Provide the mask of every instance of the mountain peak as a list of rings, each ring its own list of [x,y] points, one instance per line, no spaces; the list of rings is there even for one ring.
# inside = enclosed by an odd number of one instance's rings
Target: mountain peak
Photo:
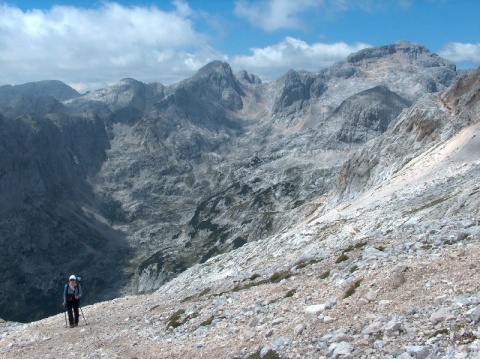
[[[21,95],[37,97],[42,96],[50,96],[59,101],[62,101],[75,98],[81,96],[78,92],[64,83],[58,80],[42,80],[44,81],[32,82],[14,86],[8,85],[0,86],[0,96],[4,98],[10,98]]]
[[[114,86],[128,85],[133,86],[140,86],[145,84],[133,78],[124,78],[121,80],[116,84]]]
[[[261,84],[262,82],[260,78],[256,75],[252,74],[250,74],[245,70],[241,70],[240,72],[236,74],[237,79],[240,81],[246,82],[250,84]]]
[[[181,83],[177,89],[183,88],[183,90],[190,91],[200,98],[208,99],[212,101],[218,101],[231,110],[239,110],[243,107],[241,97],[244,93],[238,80],[234,75],[230,66],[228,63],[216,60],[207,64],[203,67],[191,78]]]
[[[222,85],[222,86],[227,84],[231,85],[232,83],[237,81],[230,66],[228,63],[216,60],[207,64],[198,70],[198,72],[188,81],[193,82],[206,82],[210,84]]]
[[[223,62],[219,60],[215,60],[207,64],[198,71],[198,74],[211,73],[211,72],[222,73],[227,75],[231,75],[233,76],[232,70],[230,66],[227,62]]]
[[[348,56],[346,62],[356,65],[362,65],[388,58],[394,63],[405,65],[418,65],[422,67],[441,67],[443,66],[455,69],[455,65],[451,62],[433,53],[424,46],[420,44],[410,42],[405,40],[402,40],[395,43],[378,47],[364,49],[352,54]]]

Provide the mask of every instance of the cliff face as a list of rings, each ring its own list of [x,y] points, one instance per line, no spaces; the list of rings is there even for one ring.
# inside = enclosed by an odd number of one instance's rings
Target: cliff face
[[[457,76],[454,66],[420,45],[403,42],[354,54],[344,61],[317,73],[291,71],[272,83],[264,84],[255,76],[243,72],[234,76],[228,64],[216,61],[204,67],[193,77],[171,86],[141,83],[133,79],[125,79],[108,88],[80,96],[58,84],[41,93],[21,92],[36,101],[35,110],[27,106],[11,106],[13,96],[0,96],[1,119],[0,196],[2,257],[1,308],[0,317],[25,321],[45,316],[60,310],[50,305],[60,299],[59,289],[71,272],[86,279],[86,304],[128,293],[152,292],[192,266],[258,241],[269,241],[316,213],[321,213],[374,187],[400,169],[413,158],[467,124],[463,118],[451,119],[447,108],[453,109],[461,86],[442,95],[443,106],[438,107],[435,93],[446,89]],[[29,298],[36,293],[42,293],[33,312]],[[1,94],[12,89],[2,87]]]
[[[93,280],[103,282],[116,276],[114,271],[122,271],[123,261],[126,257],[124,236],[120,233],[115,234],[110,227],[94,214],[95,198],[87,176],[98,171],[103,163],[108,142],[102,120],[53,114],[46,117],[22,116],[14,120],[1,118],[1,151],[0,207],[2,232],[0,238],[3,249],[1,253],[2,287],[0,298],[2,304],[2,317],[20,320],[48,315],[57,311],[60,299],[58,284],[72,271],[88,272]],[[98,286],[98,290],[106,293],[111,290]],[[118,291],[114,288],[111,297]]]

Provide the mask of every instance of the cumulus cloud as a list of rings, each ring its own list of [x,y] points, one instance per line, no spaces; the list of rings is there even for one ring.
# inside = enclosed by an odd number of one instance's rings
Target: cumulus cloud
[[[162,11],[155,7],[123,6],[113,2],[102,2],[99,7],[90,9],[67,6],[55,6],[48,10],[35,10],[23,11],[18,8],[4,4],[0,8],[0,84],[13,84],[55,78],[71,84],[80,90],[86,90],[93,86],[104,86],[105,79],[118,80],[124,77],[132,77],[145,82],[158,81],[167,84],[189,75],[207,62],[216,59],[226,58],[224,54],[208,46],[206,36],[194,30],[193,13],[186,2],[174,1],[175,8],[169,12]]]
[[[443,47],[438,53],[441,56],[455,63],[460,67],[480,66],[480,43],[473,44],[469,43],[450,42]]]
[[[298,0],[294,1],[288,0],[268,0],[256,1],[238,0],[235,4],[235,14],[240,17],[247,19],[252,25],[257,26],[267,31],[272,31],[284,28],[297,28],[302,27],[302,22],[299,17],[300,14],[312,8],[319,7],[323,2],[323,0]]]
[[[363,0],[261,0],[236,0],[235,5],[235,15],[248,21],[252,25],[266,31],[270,32],[282,29],[297,29],[306,27],[304,14],[305,15],[314,11],[326,18],[334,18],[336,14],[356,8],[366,12],[371,12],[380,11],[392,5],[405,9],[411,6],[412,0],[394,0],[393,3],[381,1]],[[316,21],[319,21],[317,16]]]
[[[58,79],[82,92],[101,88],[127,77],[131,77],[143,82],[159,82],[169,85],[191,76],[201,67],[214,60],[227,61],[235,71],[244,69],[259,76],[265,81],[273,80],[291,69],[317,71],[369,45],[364,43],[309,43],[293,37],[286,37],[283,41],[260,48],[252,48],[248,53],[231,58],[223,51],[212,46],[228,32],[228,19],[219,26],[212,22],[216,15],[201,11],[194,11],[185,0],[173,0],[171,10],[162,10],[155,6],[124,6],[112,1],[99,1],[95,7],[54,6],[45,10],[24,10],[0,1],[0,84],[17,84],[48,79]],[[235,0],[235,14],[270,32],[279,29],[302,28],[307,26],[312,11],[338,13],[355,7],[363,11],[371,11],[379,3],[365,0]],[[449,43],[439,54],[459,64],[480,65],[480,44]],[[394,4],[409,4],[410,0],[394,0]],[[231,41],[226,48],[233,48],[237,45]],[[237,47],[236,52],[243,51]]]
[[[239,69],[246,69],[258,75],[263,79],[268,80],[273,80],[275,76],[281,75],[291,69],[299,70],[316,71],[331,65],[335,62],[344,59],[352,53],[371,46],[364,43],[358,43],[351,45],[341,42],[329,44],[321,43],[317,43],[309,44],[301,40],[290,37],[288,37],[281,42],[275,45],[262,48],[255,48],[251,49],[253,55],[247,56],[240,56],[234,57],[231,61],[232,67]]]

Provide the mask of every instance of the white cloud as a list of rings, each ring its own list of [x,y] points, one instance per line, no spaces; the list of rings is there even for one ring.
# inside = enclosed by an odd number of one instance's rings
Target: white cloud
[[[164,12],[155,7],[126,7],[113,2],[102,2],[99,8],[88,9],[69,6],[55,6],[48,10],[36,10],[24,11],[5,4],[0,6],[0,84],[14,84],[47,79],[59,79],[83,90],[113,80],[119,80],[124,77],[133,77],[141,81],[149,82],[158,81],[166,84],[192,74],[192,67],[203,65],[207,62],[225,56],[207,45],[206,35],[194,31],[193,12],[185,2],[174,1],[175,9],[170,12]]]
[[[277,76],[285,73],[291,69],[298,70],[317,71],[331,65],[335,62],[344,59],[352,53],[371,46],[364,43],[358,43],[351,45],[341,42],[331,44],[319,43],[308,44],[301,40],[290,37],[287,37],[285,40],[275,45],[262,48],[254,48],[250,50],[254,53],[250,56],[237,56],[231,60],[231,64],[236,70],[245,69],[256,74],[265,80],[274,80],[273,76]]]
[[[48,79],[59,79],[82,92],[100,88],[126,77],[131,77],[143,82],[159,82],[168,85],[192,76],[199,68],[214,60],[228,61],[235,71],[244,69],[259,76],[266,82],[285,74],[289,69],[316,71],[346,57],[351,53],[370,46],[364,43],[308,43],[289,36],[279,43],[261,48],[252,48],[249,53],[231,58],[224,52],[211,46],[210,42],[223,37],[227,27],[222,25],[219,29],[210,22],[215,15],[202,12],[196,12],[183,0],[172,0],[173,10],[165,11],[153,6],[123,6],[114,2],[100,1],[98,7],[88,8],[69,6],[55,6],[47,10],[32,10],[24,11],[0,1],[0,84],[17,84]],[[303,26],[301,19],[308,11],[324,11],[343,12],[354,6],[358,7],[377,3],[370,0],[239,0],[235,2],[237,14],[257,23],[261,27],[270,30]],[[439,54],[457,63],[471,63],[479,65],[480,44],[449,43]],[[410,0],[394,0],[401,3]]]
[[[445,58],[455,63],[461,67],[480,66],[480,43],[475,44],[467,43],[450,42],[443,47],[438,53],[440,56]]]
[[[323,0],[270,0],[254,1],[250,2],[246,0],[238,0],[235,4],[235,14],[240,17],[245,18],[253,25],[261,28],[267,31],[272,31],[284,28],[298,28],[302,27],[302,22],[299,17],[300,14],[312,8],[318,7],[323,4]]]
[[[282,29],[296,29],[308,27],[304,15],[314,11],[320,16],[316,16],[316,21],[321,21],[334,18],[336,14],[347,11],[350,9],[360,9],[365,12],[374,12],[388,8],[393,5],[405,9],[411,6],[412,0],[395,0],[391,2],[368,0],[261,0],[235,0],[235,13],[238,17],[246,19],[254,26],[270,32]]]

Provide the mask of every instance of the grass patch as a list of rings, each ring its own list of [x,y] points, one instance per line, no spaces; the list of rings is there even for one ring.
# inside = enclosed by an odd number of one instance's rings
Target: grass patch
[[[249,278],[249,280],[253,281],[254,280],[260,277],[261,277],[261,275],[256,273],[252,274]]]
[[[367,242],[358,242],[358,243],[350,245],[343,251],[343,253],[347,253],[356,249],[360,249],[367,245]]]
[[[269,279],[270,282],[273,283],[277,283],[284,279],[286,279],[292,276],[293,274],[289,271],[285,271],[281,272],[278,272],[273,274]]]
[[[330,272],[329,270],[325,272],[320,275],[320,279],[325,279],[329,277],[330,273]]]
[[[273,351],[269,351],[266,355],[262,357],[260,354],[261,353],[261,349],[259,349],[259,350],[252,354],[247,357],[247,359],[280,359],[280,357],[277,353]]]
[[[182,299],[181,302],[183,303],[190,300],[197,298],[199,298],[209,293],[210,292],[210,288],[205,288],[204,290],[197,295],[188,296]]]
[[[362,279],[358,279],[350,285],[343,297],[343,298],[347,298],[353,295],[358,287],[359,287],[362,281]]]
[[[286,298],[291,297],[296,293],[296,289],[292,289],[288,291],[285,295]]]
[[[309,259],[311,260],[307,260],[300,262],[297,266],[296,265],[297,269],[301,269],[306,267],[306,266],[321,262],[323,260],[321,259]]]
[[[465,344],[470,343],[471,343],[479,338],[472,332],[466,331],[468,332],[464,332],[459,338],[459,340]]]
[[[443,197],[445,198],[440,198],[426,204],[420,207],[413,209],[412,210],[403,212],[403,215],[406,216],[414,214],[428,208],[433,207],[449,199],[451,197]]]
[[[205,295],[209,293],[210,292],[210,288],[205,288],[199,295],[198,293],[198,297],[204,296]]]
[[[440,329],[435,331],[432,335],[429,336],[429,340],[431,338],[433,338],[439,335],[447,335],[449,334],[449,330],[446,328],[442,329]]]
[[[349,257],[343,253],[335,260],[336,265],[337,264],[343,262],[349,259]]]
[[[185,322],[180,320],[183,314],[185,314],[185,310],[184,309],[180,309],[173,313],[168,322],[166,328],[169,329],[170,327],[175,328],[176,328],[183,324]]]
[[[232,292],[237,292],[241,290],[248,289],[252,287],[257,286],[264,283],[266,281],[261,281],[259,282],[251,283],[240,285],[236,285],[232,290]]]
[[[208,326],[213,322],[214,318],[215,317],[211,316],[209,318],[201,323],[200,326]]]
[[[251,283],[249,283],[241,285],[240,284],[235,286],[232,290],[232,292],[238,292],[238,291],[265,284],[272,283],[277,283],[284,279],[286,279],[294,275],[289,271],[282,271],[284,272],[279,272],[272,274],[269,278],[259,281]],[[258,276],[255,276],[255,278],[259,278],[259,274]]]

